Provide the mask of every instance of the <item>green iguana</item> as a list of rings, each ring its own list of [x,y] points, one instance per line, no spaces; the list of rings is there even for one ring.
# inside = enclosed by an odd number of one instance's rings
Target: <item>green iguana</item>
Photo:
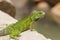
[[[0,36],[6,35],[10,35],[10,37],[15,38],[21,33],[27,29],[28,27],[29,29],[29,26],[32,26],[30,25],[38,19],[42,17],[44,17],[42,16],[46,13],[44,11],[36,10],[35,10],[31,13],[32,14],[27,17],[21,20],[20,20],[17,22],[13,24],[8,26],[4,29],[0,31]],[[32,27],[30,27],[30,28],[31,28]]]

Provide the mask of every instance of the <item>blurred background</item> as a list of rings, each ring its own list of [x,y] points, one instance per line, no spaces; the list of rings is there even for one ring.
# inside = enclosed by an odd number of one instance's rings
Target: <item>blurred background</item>
[[[53,40],[60,40],[60,0],[0,0],[0,10],[1,10],[7,13],[11,16],[18,20],[23,19],[23,18],[28,16],[31,12],[32,11],[36,9],[40,9],[41,10],[46,12],[44,13],[46,13],[44,17],[40,19],[34,24],[34,28],[39,32],[46,36],[47,37],[52,39]]]

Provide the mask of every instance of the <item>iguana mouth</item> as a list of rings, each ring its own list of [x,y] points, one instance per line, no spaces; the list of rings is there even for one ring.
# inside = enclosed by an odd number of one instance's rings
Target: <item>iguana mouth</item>
[[[39,20],[39,18],[35,20],[35,21]]]

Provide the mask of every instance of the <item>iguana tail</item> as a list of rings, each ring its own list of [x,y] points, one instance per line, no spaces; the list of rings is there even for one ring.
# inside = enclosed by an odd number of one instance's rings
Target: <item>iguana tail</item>
[[[9,33],[9,31],[5,29],[1,30],[0,31],[0,36],[8,35]]]

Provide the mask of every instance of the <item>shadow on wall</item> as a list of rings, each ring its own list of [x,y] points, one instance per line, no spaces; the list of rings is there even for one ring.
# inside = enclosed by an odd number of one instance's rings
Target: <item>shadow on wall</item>
[[[15,17],[16,11],[15,7],[9,3],[5,1],[1,1],[0,4],[0,10],[1,10],[7,13],[13,17]]]

